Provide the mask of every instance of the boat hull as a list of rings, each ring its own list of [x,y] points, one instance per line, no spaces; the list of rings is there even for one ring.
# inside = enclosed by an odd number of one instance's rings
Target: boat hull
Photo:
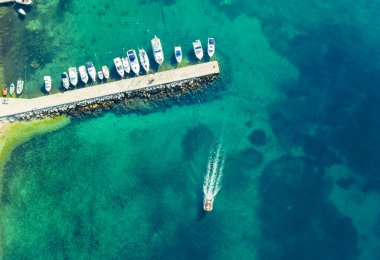
[[[213,210],[213,205],[214,199],[209,199],[205,198],[204,200],[203,209],[207,212],[209,212]]]

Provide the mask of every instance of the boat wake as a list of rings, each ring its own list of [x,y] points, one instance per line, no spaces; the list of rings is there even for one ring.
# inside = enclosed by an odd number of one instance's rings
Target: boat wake
[[[207,167],[207,173],[206,173],[203,185],[204,199],[204,211],[211,211],[213,207],[213,202],[215,197],[219,191],[221,187],[221,183],[223,172],[225,156],[224,152],[222,150],[221,145],[219,145],[216,150],[211,151],[211,152]]]

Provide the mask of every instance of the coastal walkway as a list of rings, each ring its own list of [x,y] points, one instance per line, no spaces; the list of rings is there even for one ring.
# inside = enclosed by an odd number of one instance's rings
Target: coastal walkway
[[[219,65],[217,61],[208,62],[184,67],[161,72],[154,73],[136,77],[124,79],[102,84],[66,91],[61,93],[53,94],[31,99],[13,98],[1,98],[0,103],[0,118],[8,118],[20,114],[38,110],[42,110],[67,105],[71,105],[80,102],[113,95],[126,92],[141,90],[164,84],[206,76],[220,73]]]

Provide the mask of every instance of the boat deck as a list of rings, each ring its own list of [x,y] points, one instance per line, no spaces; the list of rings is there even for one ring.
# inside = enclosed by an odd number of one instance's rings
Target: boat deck
[[[210,75],[217,74],[220,72],[218,61],[211,61],[213,62],[208,62],[170,70],[116,81],[67,91],[31,99],[13,98],[1,98],[0,103],[0,118],[5,118],[20,114],[38,110],[48,109],[64,105],[69,105],[84,101],[113,95],[126,92],[139,90],[173,82]]]

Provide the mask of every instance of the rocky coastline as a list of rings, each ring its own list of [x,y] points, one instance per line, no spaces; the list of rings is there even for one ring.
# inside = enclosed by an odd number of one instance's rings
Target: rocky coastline
[[[5,119],[10,122],[37,119],[51,118],[63,115],[67,115],[75,118],[88,117],[97,117],[105,111],[111,110],[117,114],[123,114],[129,112],[148,112],[156,109],[183,103],[183,98],[191,95],[203,93],[219,76],[215,74],[196,78],[149,87],[136,91],[130,91],[126,92],[94,99],[85,100],[71,104],[67,104],[42,110],[36,110],[20,114]]]

